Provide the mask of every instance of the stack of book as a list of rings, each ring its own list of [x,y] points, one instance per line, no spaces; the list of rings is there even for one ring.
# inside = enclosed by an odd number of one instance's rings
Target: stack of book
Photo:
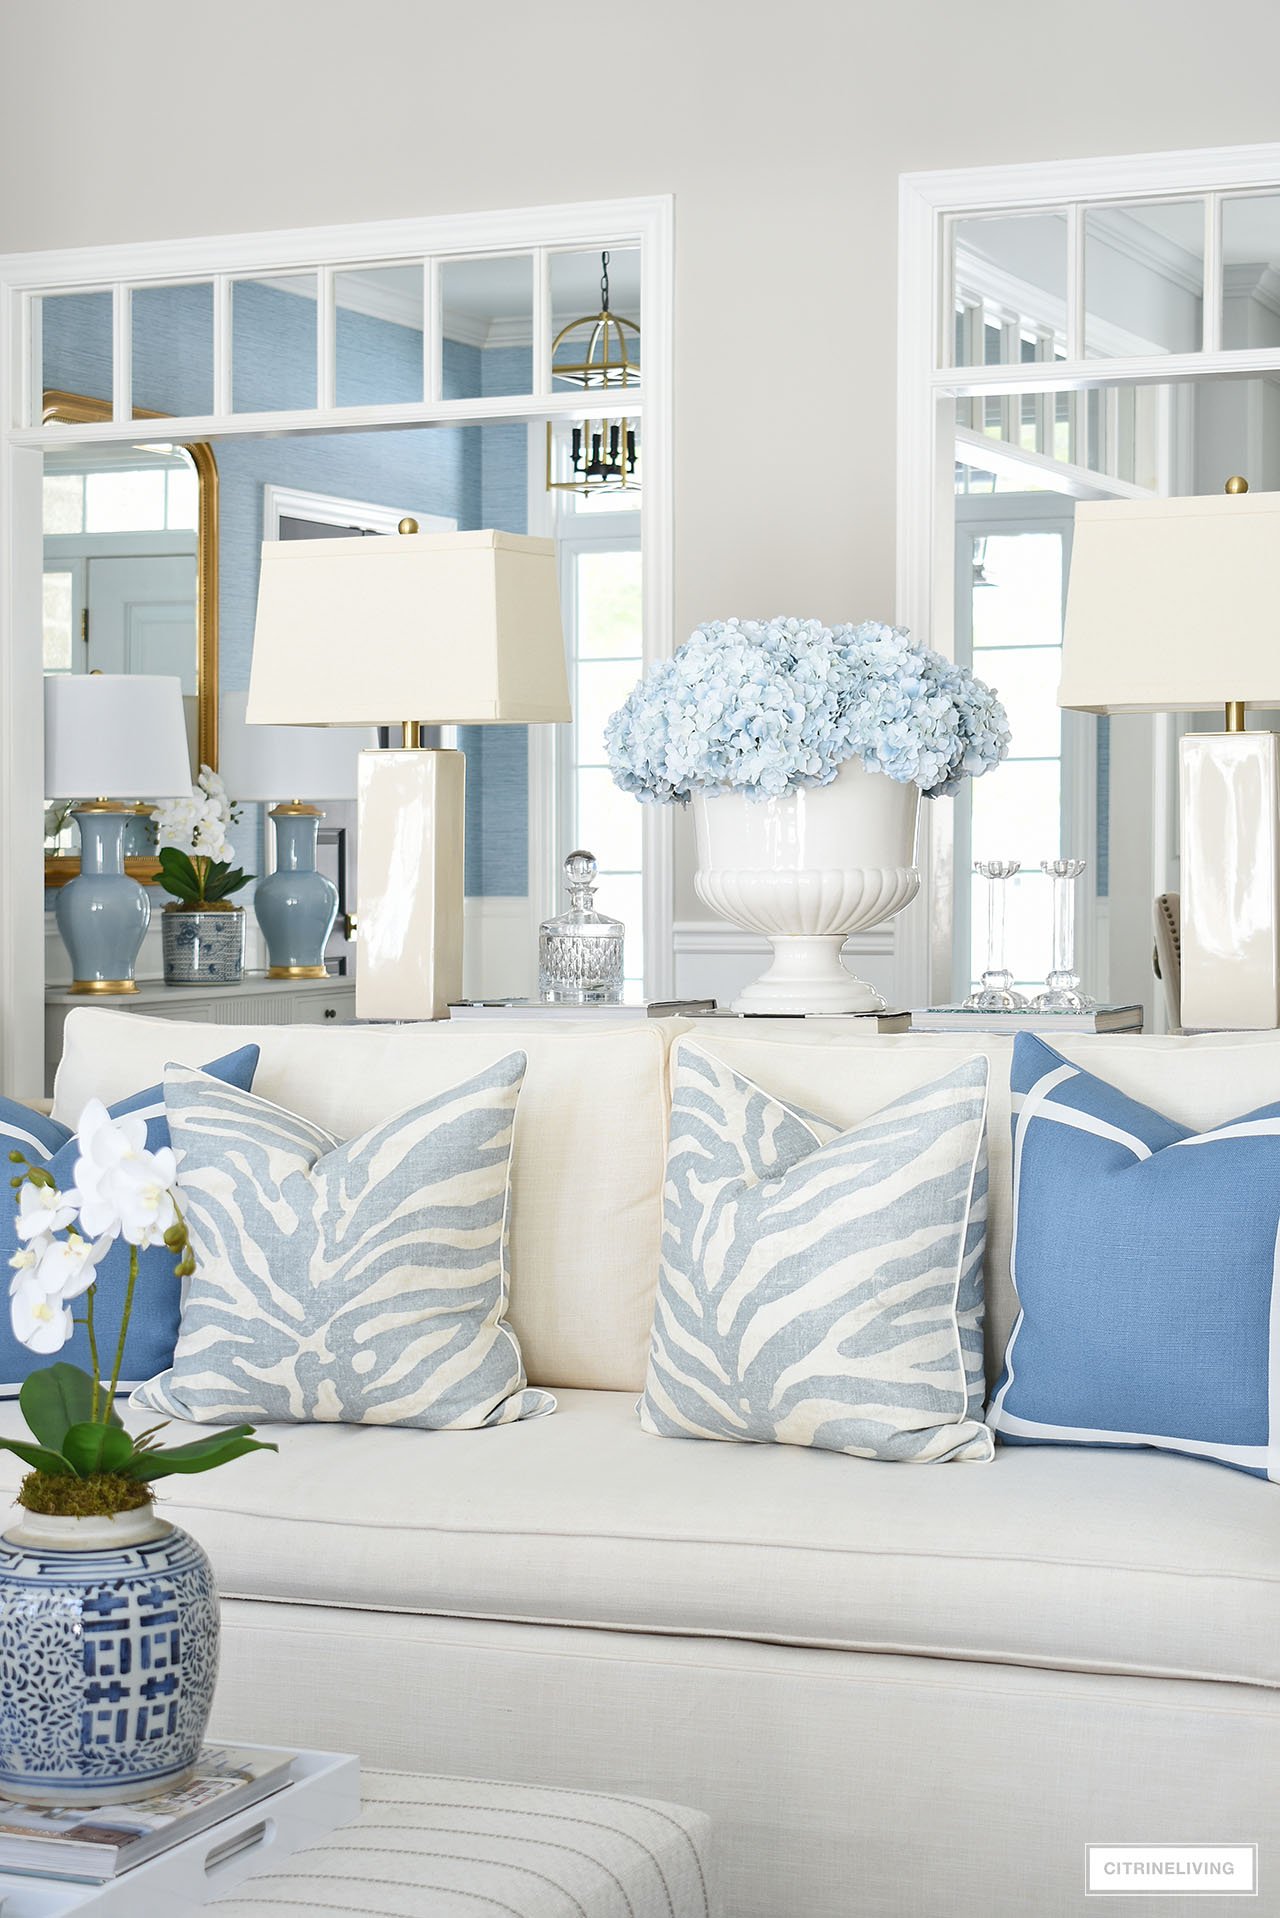
[[[285,1788],[291,1782],[297,1752],[208,1745],[194,1776],[186,1785],[136,1802],[99,1807],[39,1808],[10,1803],[0,1804],[0,1873],[59,1879],[81,1884],[104,1885]]]
[[[1139,1005],[1106,1005],[1079,1011],[1049,1011],[1030,1008],[1011,1011],[985,1011],[954,1005],[914,1010],[911,1015],[911,1029],[918,1032],[1005,1032],[1028,1031],[1050,1037],[1055,1034],[1141,1032],[1143,1025],[1143,1008]]]
[[[645,1001],[639,999],[581,1004],[550,1002],[539,999],[511,997],[486,1000],[465,1000],[449,1005],[450,1020],[473,1019],[490,1021],[504,1018],[599,1022],[680,1016],[697,1017],[715,1010],[716,1001],[712,999]]]

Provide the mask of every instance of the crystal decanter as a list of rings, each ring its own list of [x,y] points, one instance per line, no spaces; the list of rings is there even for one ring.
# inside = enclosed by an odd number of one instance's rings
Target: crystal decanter
[[[624,926],[621,922],[595,910],[593,903],[597,862],[592,853],[577,849],[565,859],[563,867],[571,903],[566,911],[541,923],[539,938],[539,994],[544,1002],[559,1004],[586,1004],[618,1002],[622,999]]]

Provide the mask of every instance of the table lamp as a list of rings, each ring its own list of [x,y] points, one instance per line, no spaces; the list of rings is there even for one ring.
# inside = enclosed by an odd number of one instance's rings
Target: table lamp
[[[45,798],[73,798],[81,845],[80,872],[58,892],[56,921],[73,966],[72,994],[125,994],[137,991],[132,972],[152,914],[147,893],[125,870],[125,834],[134,817],[124,802],[186,795],[191,787],[180,679],[166,676],[91,673],[46,676],[44,683]]]
[[[441,1018],[462,989],[465,763],[461,752],[424,747],[422,726],[564,722],[570,718],[554,541],[489,531],[423,535],[406,519],[397,538],[264,543],[247,716],[250,725],[309,726],[398,725],[402,744],[359,753],[356,1011],[359,1018],[403,1020]]]
[[[254,909],[267,944],[269,978],[322,978],[328,975],[323,958],[339,905],[337,887],[316,868],[317,832],[324,813],[312,800],[355,800],[359,750],[376,745],[376,732],[370,728],[334,728],[251,725],[245,719],[247,692],[224,695],[220,703],[220,775],[234,802],[270,803],[276,850],[275,870],[256,882]]]
[[[1102,714],[1225,711],[1224,731],[1186,733],[1180,743],[1182,1022],[1184,1029],[1268,1030],[1280,1026],[1280,737],[1245,727],[1246,708],[1280,706],[1280,493],[1249,494],[1245,480],[1233,477],[1224,496],[1094,502],[1077,504],[1064,635],[1059,706]]]

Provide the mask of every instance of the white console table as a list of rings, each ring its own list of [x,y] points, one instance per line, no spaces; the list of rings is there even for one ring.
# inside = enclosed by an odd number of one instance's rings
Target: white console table
[[[139,981],[137,993],[117,995],[76,995],[60,986],[47,989],[45,1008],[45,1090],[50,1093],[62,1048],[63,1025],[68,1012],[80,1005],[148,1016],[221,1025],[345,1024],[355,1021],[355,978],[280,980],[250,973],[239,985],[179,987],[166,985],[161,981]]]

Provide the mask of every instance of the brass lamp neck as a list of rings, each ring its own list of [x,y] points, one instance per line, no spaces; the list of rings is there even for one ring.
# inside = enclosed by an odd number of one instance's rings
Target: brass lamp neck
[[[1246,730],[1245,719],[1246,708],[1244,701],[1231,701],[1226,703],[1225,710],[1225,729],[1227,733],[1241,733]]]
[[[402,725],[402,747],[406,749],[416,749],[422,747],[422,722],[411,720],[403,720]]]

